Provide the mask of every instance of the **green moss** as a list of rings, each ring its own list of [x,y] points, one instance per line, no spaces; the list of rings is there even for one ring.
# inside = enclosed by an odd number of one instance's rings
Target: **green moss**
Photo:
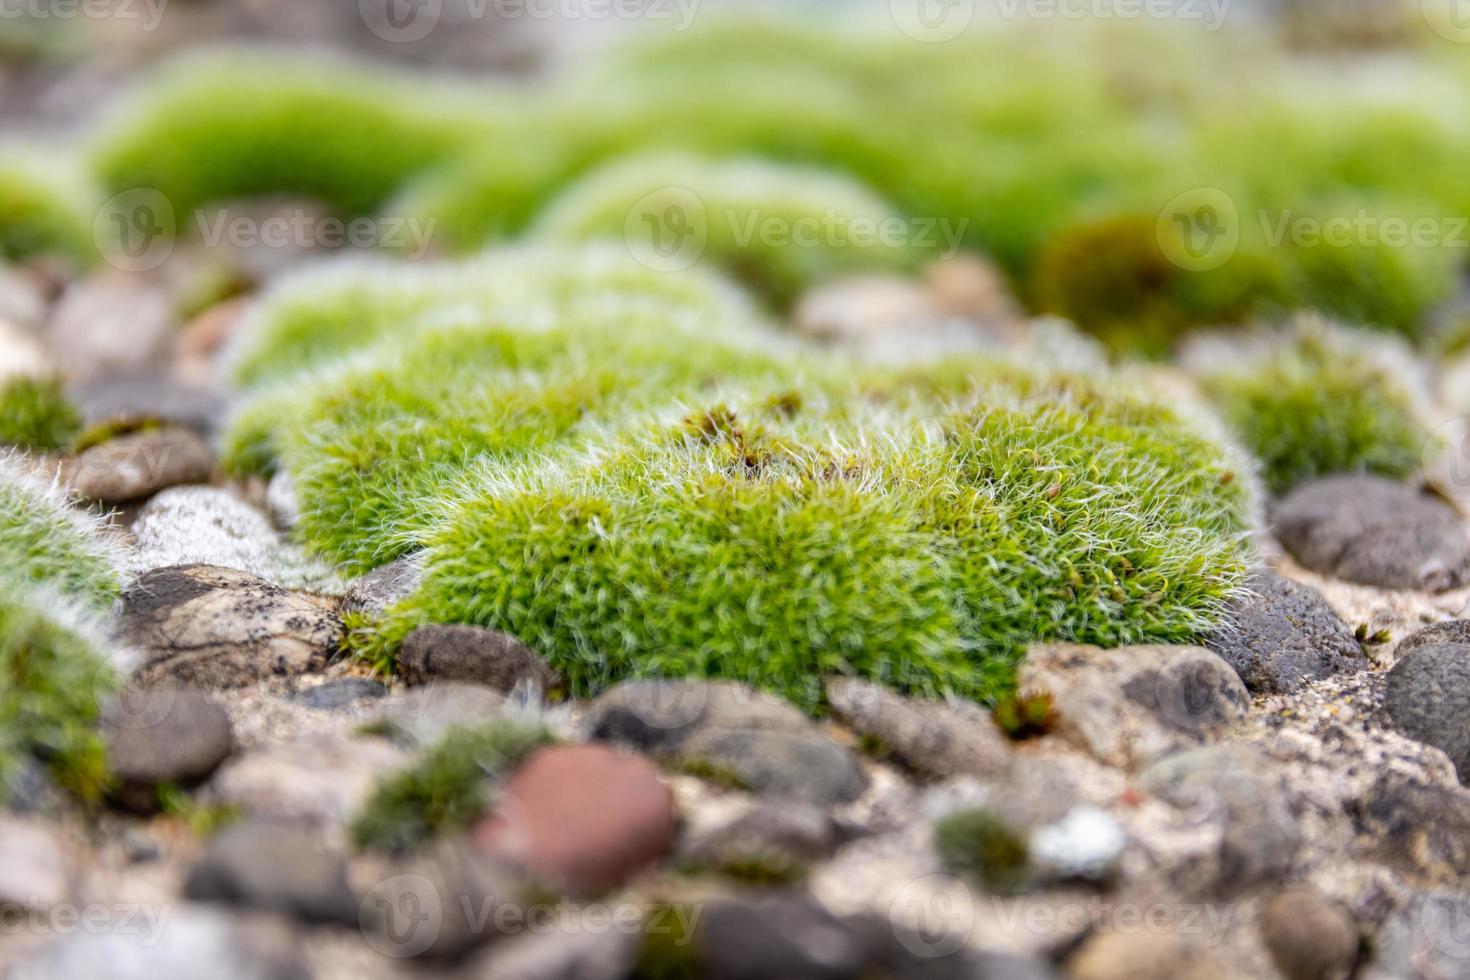
[[[1015,660],[1033,639],[1066,639],[1103,644],[1185,641],[1207,626],[1243,575],[1249,493],[1227,453],[1157,405],[1113,396],[1073,381],[1079,399],[1053,388],[1036,398],[992,384],[961,406],[918,400],[904,409],[895,390],[879,409],[842,395],[825,405],[815,398],[793,415],[762,394],[716,402],[679,423],[658,425],[591,459],[485,468],[478,490],[447,510],[442,528],[428,537],[425,585],[391,614],[379,636],[389,646],[415,625],[431,622],[475,623],[511,632],[546,656],[575,693],[589,693],[628,676],[706,676],[739,679],[814,705],[823,675],[854,674],[913,691],[993,698],[1011,688]]]
[[[1058,719],[1052,696],[1044,694],[1023,694],[1006,698],[994,708],[993,717],[998,727],[1010,738],[1018,741],[1046,735],[1055,729]]]
[[[350,833],[357,847],[396,852],[408,852],[441,835],[465,829],[486,812],[491,779],[509,770],[530,753],[552,740],[544,729],[510,720],[499,720],[479,727],[455,729],[426,751],[412,767],[385,778],[353,820]]]
[[[787,304],[806,286],[850,272],[908,268],[922,251],[916,243],[917,232],[890,206],[852,180],[820,170],[771,163],[754,158],[714,160],[674,153],[621,158],[587,175],[557,198],[537,220],[532,233],[563,241],[610,239],[623,242],[652,268],[676,272],[703,261],[723,269],[778,305]],[[938,250],[944,244],[935,235],[931,244]]]
[[[49,597],[32,586],[9,580],[0,601],[0,787],[4,787],[28,757],[43,762],[61,786],[86,803],[98,802],[108,788],[104,747],[96,729],[99,699],[107,695],[115,682],[84,615],[64,601]]]
[[[1394,477],[1405,476],[1421,464],[1430,436],[1410,392],[1416,370],[1407,355],[1384,343],[1310,326],[1272,345],[1261,356],[1224,368],[1211,368],[1201,383],[1243,445],[1260,460],[1263,479],[1273,492],[1282,493],[1307,480],[1334,473],[1369,472]]]
[[[408,267],[389,263],[348,263],[288,279],[268,293],[242,329],[231,355],[231,374],[244,386],[263,386],[387,339],[412,335],[416,330],[443,322],[447,314],[460,321],[475,316],[485,321],[554,321],[560,315],[575,317],[584,310],[613,309],[625,305],[648,305],[703,319],[706,331],[722,333],[752,317],[748,304],[726,281],[690,270],[676,276],[659,273],[641,266],[621,247],[532,247],[497,250],[468,260]]]
[[[97,140],[91,163],[105,184],[116,192],[144,187],[163,194],[181,221],[209,202],[267,195],[314,197],[344,215],[370,214],[411,177],[481,138],[497,109],[497,92],[444,82],[438,83],[311,55],[224,49],[171,61],[131,92]]]
[[[207,803],[174,784],[162,784],[156,789],[160,811],[183,824],[197,837],[206,838],[213,837],[229,826],[240,821],[246,815],[240,807],[227,803]]]
[[[82,421],[80,414],[67,397],[61,383],[56,380],[15,376],[0,388],[0,445],[41,452],[53,452],[64,448],[80,429]]]
[[[739,773],[729,767],[706,758],[694,756],[681,756],[669,761],[667,765],[671,771],[703,780],[726,789],[748,792],[751,788]]]
[[[640,412],[704,390],[722,378],[781,373],[752,343],[738,343],[697,310],[685,311],[676,304],[603,294],[584,305],[573,303],[549,325],[470,316],[465,326],[441,326],[401,340],[391,339],[339,369],[261,396],[236,419],[227,438],[228,457],[237,467],[277,461],[294,476],[301,513],[297,531],[306,543],[336,561],[367,569],[419,548],[446,505],[477,478],[476,468],[489,463],[587,448],[627,424]]]
[[[1003,892],[1013,891],[1024,885],[1029,873],[1029,852],[1025,838],[996,816],[983,808],[957,812],[937,822],[934,828],[936,850],[945,865],[956,872],[972,876],[988,889]]]
[[[1033,274],[1032,299],[1038,310],[1066,316],[1116,350],[1158,356],[1167,354],[1178,336],[1193,325],[1236,322],[1287,299],[1284,273],[1266,260],[1251,254],[1236,254],[1217,269],[1189,270],[1172,261],[1159,241],[1162,233],[1178,234],[1177,229],[1161,228],[1157,215],[1134,214],[1075,225],[1055,236],[1040,254]]]
[[[0,259],[18,261],[45,256],[63,258],[86,266],[97,258],[92,231],[92,222],[102,198],[99,192],[74,160],[60,153],[28,146],[4,145],[0,147]]]
[[[26,474],[21,461],[0,456],[0,564],[9,576],[23,584],[43,586],[69,600],[98,609],[107,608],[121,593],[118,554],[103,541],[97,520],[70,508],[61,493],[50,485]]]

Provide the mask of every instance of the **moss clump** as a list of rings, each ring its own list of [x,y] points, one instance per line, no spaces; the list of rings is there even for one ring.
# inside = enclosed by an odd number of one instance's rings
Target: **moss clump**
[[[99,698],[107,694],[113,681],[94,633],[73,605],[14,581],[6,581],[5,597],[0,599],[0,789],[5,786],[28,757],[44,763],[61,786],[86,803],[100,801],[108,786],[104,749],[96,728]]]
[[[97,521],[70,507],[62,492],[27,474],[20,460],[0,456],[0,566],[19,584],[42,586],[66,599],[94,609],[105,609],[120,595],[119,556],[104,541]]]
[[[538,219],[532,232],[557,240],[615,239],[623,242],[651,268],[674,272],[705,261],[725,270],[778,305],[788,304],[804,287],[848,272],[909,267],[920,252],[907,222],[887,204],[850,179],[826,171],[771,163],[754,158],[717,160],[665,154],[620,159],[587,175],[557,198]],[[937,249],[945,244],[936,237],[930,243]]]
[[[263,386],[392,337],[403,337],[442,321],[447,313],[462,321],[472,314],[485,321],[549,321],[590,308],[609,310],[626,305],[647,305],[702,318],[705,330],[720,334],[752,317],[748,302],[731,286],[719,278],[691,270],[677,276],[660,274],[637,263],[623,247],[531,247],[497,250],[465,261],[408,267],[386,262],[345,263],[285,280],[270,291],[241,330],[231,356],[231,374],[244,386]]]
[[[957,812],[937,822],[934,828],[935,848],[941,859],[952,870],[972,876],[988,889],[1003,892],[1013,891],[1024,885],[1029,873],[1029,850],[1026,838],[988,810],[974,809]]]
[[[700,393],[720,379],[781,373],[771,359],[752,344],[719,337],[719,324],[665,301],[621,300],[610,294],[543,324],[471,316],[464,326],[441,326],[382,346],[304,383],[294,382],[282,394],[266,393],[232,424],[227,455],[236,466],[278,462],[294,476],[301,513],[297,529],[307,544],[334,560],[369,569],[419,547],[445,506],[475,480],[478,465],[588,448],[656,406]]]
[[[1217,269],[1195,271],[1174,264],[1160,243],[1160,234],[1174,234],[1178,229],[1161,228],[1156,215],[1123,215],[1070,227],[1053,238],[1037,258],[1031,293],[1037,309],[1068,317],[1118,351],[1165,356],[1181,333],[1195,325],[1235,322],[1287,298],[1283,274],[1266,261],[1248,254],[1236,254]]]
[[[116,557],[99,539],[96,521],[70,509],[60,493],[26,475],[15,458],[0,459],[0,600],[0,785],[8,782],[29,757],[45,763],[61,785],[86,802],[98,801],[108,787],[102,745],[95,728],[99,702],[116,684],[94,619],[120,592]]]
[[[1202,377],[1202,386],[1242,444],[1260,460],[1263,480],[1274,493],[1284,493],[1300,483],[1332,473],[1366,472],[1399,478],[1419,467],[1431,437],[1410,391],[1416,372],[1411,356],[1388,343],[1308,324],[1292,335],[1272,341],[1260,354],[1223,369],[1213,367]],[[1208,359],[1217,365],[1225,359],[1214,355]]]
[[[1108,394],[1083,383],[1001,385],[993,379],[964,404],[927,402],[898,385],[876,409],[848,392],[792,410],[763,394],[717,402],[589,459],[488,468],[430,537],[423,588],[392,613],[380,636],[388,644],[421,623],[471,623],[506,630],[540,651],[580,695],[630,676],[721,676],[772,689],[804,704],[819,704],[821,677],[838,672],[919,692],[993,699],[1010,690],[1015,659],[1036,638],[1107,644],[1186,640],[1208,625],[1243,577],[1250,495],[1227,452],[1161,407]]]
[[[424,753],[413,766],[382,781],[352,823],[350,834],[357,847],[406,853],[443,834],[463,830],[482,815],[487,807],[490,782],[536,749],[550,743],[551,738],[543,728],[502,719],[480,727],[454,729]]]
[[[162,194],[181,218],[209,202],[277,194],[316,198],[344,215],[371,214],[409,177],[480,139],[495,101],[482,92],[313,57],[225,49],[172,61],[130,93],[96,144],[91,163],[105,184],[116,191],[147,187]]]
[[[57,153],[33,147],[2,145],[0,149],[0,260],[19,261],[42,256],[63,258],[85,266],[97,258],[91,226],[102,196],[73,160]]]
[[[80,430],[83,421],[80,414],[67,397],[60,381],[17,376],[0,386],[0,445],[41,452],[53,452],[63,449]]]
[[[1058,722],[1058,717],[1052,697],[1048,693],[1036,694],[1022,694],[1006,698],[994,708],[993,717],[998,727],[1012,740],[1020,741],[1049,734],[1054,730]]]

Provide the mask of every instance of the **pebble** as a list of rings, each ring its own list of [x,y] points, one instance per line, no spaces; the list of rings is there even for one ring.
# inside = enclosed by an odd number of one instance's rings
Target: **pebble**
[[[1425,646],[1445,644],[1470,646],[1470,620],[1451,620],[1432,625],[1419,630],[1404,638],[1395,649],[1395,658],[1401,658],[1414,650]]]
[[[1176,749],[1204,743],[1246,715],[1250,695],[1236,672],[1216,654],[1199,647],[1141,646],[1111,650],[1068,644],[1033,646],[1020,666],[1017,686],[1024,692],[1051,696],[1058,718],[1057,732],[1107,765],[1136,769]]]
[[[561,677],[529,648],[513,637],[501,632],[472,626],[447,625],[417,627],[405,637],[398,656],[399,675],[409,686],[419,686],[436,681],[454,681],[479,684],[507,694],[519,685],[528,686],[539,692],[558,692],[564,687]]]
[[[104,272],[68,285],[52,311],[47,333],[48,343],[70,379],[78,381],[118,374],[145,371],[164,360],[173,329],[173,302],[165,290],[138,277]]]
[[[1462,782],[1470,777],[1470,725],[1465,724],[1470,715],[1470,645],[1451,643],[1431,643],[1414,646],[1407,655],[1400,657],[1388,675],[1383,709],[1392,727],[1411,738],[1442,750],[1449,756]]]
[[[1246,744],[1226,743],[1175,754],[1153,765],[1139,776],[1137,786],[1179,808],[1204,815],[1205,820],[1223,823],[1220,845],[1209,866],[1189,870],[1217,894],[1228,895],[1248,887],[1277,880],[1290,870],[1303,843],[1303,833],[1268,759]]]
[[[1357,924],[1346,908],[1325,899],[1311,888],[1297,887],[1279,892],[1264,905],[1259,922],[1260,936],[1284,980],[1345,980],[1351,973],[1358,957],[1360,938]]]
[[[738,779],[740,786],[765,797],[795,800],[820,806],[834,806],[856,800],[868,788],[868,777],[853,753],[815,730],[807,732],[785,732],[760,729],[708,728],[698,733],[681,746],[681,756],[688,762],[712,765],[717,772],[728,772]]]
[[[542,881],[588,893],[601,892],[621,884],[665,854],[672,845],[676,818],[672,797],[657,768],[643,758],[598,746],[559,746],[537,752],[504,782],[495,813],[473,828],[474,839],[487,854],[514,864]]]
[[[282,914],[307,923],[357,925],[360,905],[348,884],[345,858],[327,845],[317,833],[292,825],[253,819],[224,829],[210,841],[205,853],[191,869],[182,889],[185,897],[193,901],[214,902]]]
[[[1357,475],[1329,477],[1299,486],[1277,505],[1272,516],[1275,534],[1287,551],[1308,569],[1351,582],[1393,589],[1411,589],[1438,592],[1470,584],[1470,534],[1458,514],[1444,503],[1397,482],[1375,476]]]
[[[1294,693],[1307,682],[1369,667],[1362,648],[1349,628],[1314,589],[1270,572],[1257,572],[1246,581],[1246,594],[1232,602],[1224,623],[1209,634],[1204,644],[1230,664],[1254,694]]]
[[[582,724],[589,740],[621,743],[654,755],[674,753],[695,733],[708,728],[759,728],[774,732],[808,732],[814,727],[810,719],[785,700],[744,685],[723,681],[683,680],[643,680],[623,682],[609,689],[593,702]]]
[[[1099,932],[1086,942],[1069,962],[1068,976],[1073,980],[1226,980],[1228,974],[1206,944],[1193,942],[1171,933],[1142,929]]]
[[[186,429],[171,427],[124,434],[87,449],[77,456],[61,461],[59,472],[62,482],[84,499],[107,504],[121,504],[141,499],[168,487],[209,481],[215,461],[212,450],[198,435]]]
[[[326,734],[312,734],[281,740],[241,753],[221,768],[209,783],[209,792],[221,802],[239,807],[245,814],[332,830],[344,826],[369,797],[381,777],[409,765],[413,756],[382,739],[346,737]]]
[[[835,282],[818,286],[799,298],[794,310],[792,323],[798,332],[824,340],[849,342],[860,341],[886,331],[903,331],[914,326],[941,319],[943,315],[934,300],[921,284],[904,279],[870,277]]]
[[[828,702],[834,716],[856,732],[876,740],[885,758],[919,774],[940,778],[964,776],[988,778],[1004,773],[1012,763],[1011,744],[995,725],[988,714],[973,704],[959,702],[952,704],[906,698],[876,684],[848,679],[834,679],[826,686]]]
[[[389,691],[383,684],[370,678],[349,677],[332,681],[291,694],[287,699],[291,703],[314,710],[327,711],[343,710],[365,701],[373,701],[386,697]]]
[[[370,724],[381,728],[396,741],[411,747],[425,747],[437,741],[452,728],[480,725],[504,713],[509,707],[504,696],[488,687],[454,682],[441,682],[395,694],[384,700],[372,716]]]
[[[178,381],[166,374],[151,372],[105,375],[76,382],[68,387],[68,396],[80,411],[86,426],[151,419],[190,430],[205,438],[211,437],[221,425],[228,406],[228,399],[217,385],[207,387]]]
[[[698,867],[720,868],[754,860],[778,863],[790,868],[796,868],[829,855],[839,844],[841,836],[830,815],[822,808],[783,801],[778,803],[757,801],[732,817],[687,833],[680,843],[679,856]]]
[[[1369,857],[1429,886],[1458,884],[1470,871],[1470,792],[1460,787],[1448,787],[1422,783],[1391,771],[1379,775],[1360,799],[1354,801],[1353,816]]]
[[[0,314],[0,384],[15,376],[34,377],[47,377],[55,373],[54,363],[40,341],[28,331]]]
[[[344,595],[343,613],[361,613],[375,617],[383,615],[390,608],[408,597],[417,590],[422,580],[422,567],[416,556],[407,556],[380,567],[350,583]]]
[[[152,570],[136,580],[125,590],[119,640],[144,655],[134,679],[143,684],[175,683],[212,690],[244,686],[272,678],[288,678],[323,669],[336,654],[343,628],[329,601],[280,588],[245,572],[208,565],[187,565]]]
[[[114,795],[123,806],[139,812],[151,812],[158,807],[158,788],[165,784],[189,787],[209,777],[233,752],[236,745],[228,713],[214,699],[192,690],[156,688],[128,695],[104,709],[101,730],[105,742],[107,767],[118,783]]]

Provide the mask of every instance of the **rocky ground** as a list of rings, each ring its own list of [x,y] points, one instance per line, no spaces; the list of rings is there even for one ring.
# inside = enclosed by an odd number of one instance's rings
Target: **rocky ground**
[[[556,673],[513,638],[472,627],[426,627],[409,636],[391,686],[338,652],[346,617],[383,609],[415,583],[411,560],[347,583],[290,544],[291,487],[232,484],[217,477],[210,442],[230,396],[204,379],[243,302],[214,306],[186,325],[167,320],[166,282],[108,273],[64,282],[25,267],[6,272],[7,364],[63,364],[88,421],[162,419],[68,458],[33,460],[111,521],[131,565],[117,640],[134,654],[136,691],[106,713],[109,761],[121,784],[107,813],[79,813],[38,778],[20,785],[0,833],[0,951],[13,977],[198,976],[287,977],[617,977],[674,968],[720,976],[1441,977],[1468,975],[1470,795],[1456,775],[1470,760],[1463,722],[1470,695],[1470,530],[1456,508],[1414,487],[1371,477],[1343,476],[1306,484],[1272,507],[1271,562],[1206,646],[1099,650],[1062,646],[1033,648],[1020,669],[1024,699],[1003,719],[973,705],[911,701],[860,682],[831,682],[821,723],[788,703],[730,684],[627,682],[588,702],[560,700]],[[450,729],[500,718],[546,726],[556,743],[502,772],[470,828],[408,858],[353,847],[349,828],[382,779],[415,762]],[[823,329],[853,330],[829,293]]]
[[[1020,668],[1022,698],[994,713],[973,704],[915,701],[855,680],[826,683],[827,717],[733,683],[625,682],[588,701],[562,698],[557,673],[513,637],[473,627],[423,627],[408,636],[391,682],[340,651],[353,619],[388,608],[417,581],[411,558],[350,582],[291,543],[292,487],[225,480],[216,467],[214,439],[233,402],[214,368],[259,286],[321,256],[294,249],[199,255],[185,248],[154,273],[75,273],[44,263],[0,268],[0,375],[61,373],[88,426],[117,422],[116,435],[76,455],[28,462],[110,521],[130,573],[117,631],[135,686],[104,713],[108,763],[120,783],[104,811],[82,811],[37,772],[18,782],[0,815],[0,961],[7,977],[415,978],[906,977],[1371,980],[1470,977],[1470,736],[1470,529],[1463,506],[1420,485],[1355,475],[1312,481],[1272,504],[1261,551],[1268,556],[1223,626],[1196,647],[1033,647]],[[917,283],[839,286],[805,298],[795,318],[807,334],[888,357],[894,350],[1033,348],[1062,363],[1094,357],[1046,322],[1024,320],[985,266],[959,264]],[[512,758],[473,742],[458,750],[489,788],[465,828],[409,854],[362,846],[354,830],[378,788],[402,770],[425,766],[447,733],[495,722],[546,729],[546,744]],[[223,264],[243,288],[184,319],[179,298]],[[453,807],[459,792],[448,777],[424,791],[424,809]],[[920,338],[895,329],[918,317],[945,323]],[[69,96],[48,83],[32,107]]]

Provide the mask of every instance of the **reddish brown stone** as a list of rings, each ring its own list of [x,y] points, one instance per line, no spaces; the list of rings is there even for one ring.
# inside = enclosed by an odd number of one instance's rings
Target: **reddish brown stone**
[[[479,824],[473,833],[478,844],[492,855],[508,861],[544,881],[582,891],[595,892],[615,887],[664,854],[672,843],[675,821],[672,799],[656,768],[645,759],[595,745],[548,748],[536,754],[509,779],[496,813]]]

